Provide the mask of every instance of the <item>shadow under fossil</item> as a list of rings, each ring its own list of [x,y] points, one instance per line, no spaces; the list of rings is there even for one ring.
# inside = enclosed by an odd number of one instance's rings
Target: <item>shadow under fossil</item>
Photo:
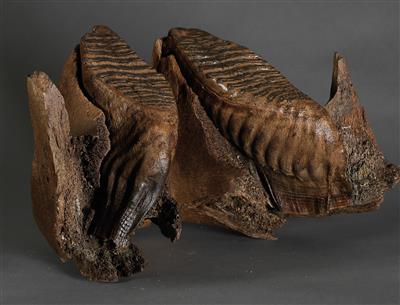
[[[269,241],[253,239],[219,227],[200,225],[184,224],[182,238],[178,243],[172,243],[163,237],[157,227],[153,226],[139,230],[133,240],[142,248],[147,258],[147,267],[143,273],[135,276],[139,279],[174,278],[175,282],[185,284],[188,279],[187,275],[196,274],[211,274],[210,281],[226,281],[256,274],[263,277],[267,274],[274,276],[295,270],[300,273],[312,270],[316,267],[325,265],[321,259],[323,256],[327,263],[338,257],[345,259],[346,263],[357,262],[360,256],[350,254],[356,252],[358,248],[372,249],[384,239],[396,240],[397,225],[395,217],[384,223],[382,221],[395,202],[397,189],[388,193],[387,210],[368,214],[363,217],[359,215],[340,215],[325,219],[289,219],[287,226],[276,231],[278,241]],[[36,228],[32,217],[28,213],[24,213],[18,217],[20,223],[5,223],[6,227],[12,228],[2,241],[6,256],[18,261],[34,260],[46,265],[50,264],[64,274],[74,279],[84,280],[71,262],[64,264],[59,261]],[[298,264],[296,262],[302,259],[304,263]],[[251,269],[251,273],[242,272]],[[397,244],[392,242],[394,249]],[[309,269],[312,261],[314,266]]]

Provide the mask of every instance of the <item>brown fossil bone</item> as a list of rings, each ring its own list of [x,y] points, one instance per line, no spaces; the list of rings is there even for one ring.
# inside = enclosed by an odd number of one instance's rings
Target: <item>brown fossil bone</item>
[[[268,210],[278,215],[309,216],[321,216],[342,212],[357,212],[373,210],[382,202],[384,192],[399,181],[399,168],[386,162],[378,148],[352,85],[342,56],[335,54],[331,101],[324,108],[292,85],[282,74],[262,58],[243,46],[221,39],[201,30],[176,28],[169,31],[168,36],[156,42],[153,54],[155,65],[169,80],[179,103],[187,107],[193,104],[193,99],[198,99],[219,133],[237,148],[244,157],[253,161],[268,196],[269,205],[277,209]],[[183,211],[188,210],[191,219],[208,214],[213,214],[209,209],[217,209],[217,204],[198,204],[195,199],[183,199],[172,183],[171,192]],[[216,213],[210,218],[231,228],[245,225],[239,221],[232,223]],[[185,161],[177,159],[178,164],[171,167],[182,168]],[[212,151],[211,144],[203,143],[204,150]],[[182,179],[180,172],[171,181]],[[175,79],[184,79],[185,86],[180,84]],[[236,214],[240,214],[247,213],[237,209]],[[187,97],[187,91],[194,92]],[[177,141],[186,142],[187,138]],[[210,175],[205,181],[212,180]]]
[[[41,231],[63,261],[73,259],[82,274],[92,280],[105,281],[115,281],[142,270],[144,262],[139,249],[128,239],[145,219],[150,219],[159,226],[163,234],[174,240],[180,237],[180,220],[176,206],[163,189],[171,158],[174,153],[176,138],[176,106],[169,86],[162,75],[158,74],[147,65],[114,33],[106,27],[95,27],[92,32],[83,37],[80,45],[67,60],[61,78],[59,91],[44,72],[36,72],[29,76],[27,82],[30,109],[34,134],[34,158],[32,166],[32,196],[34,216]],[[116,88],[123,83],[132,90]]]
[[[388,162],[384,158],[383,154],[378,147],[373,132],[367,121],[364,109],[360,104],[357,94],[352,84],[345,60],[339,53],[335,53],[333,63],[334,67],[333,72],[332,79],[330,100],[325,107],[336,126],[344,145],[347,159],[347,177],[352,187],[352,193],[350,205],[339,211],[350,212],[362,212],[376,209],[383,201],[385,192],[400,181],[400,172],[399,167]]]
[[[32,168],[32,196],[34,216],[41,231],[62,261],[73,259],[82,274],[92,280],[116,281],[143,269],[144,261],[139,250],[132,242],[131,237],[147,220],[157,224],[164,235],[175,241],[180,235],[180,213],[186,221],[218,224],[252,237],[273,239],[272,230],[284,224],[287,216],[321,216],[342,212],[360,212],[375,210],[383,200],[384,192],[400,180],[400,168],[385,161],[377,145],[353,86],[343,58],[335,53],[331,98],[326,106],[322,107],[295,87],[277,70],[249,49],[196,29],[171,29],[167,37],[156,41],[153,51],[153,69],[149,66],[115,33],[105,26],[97,26],[84,36],[65,64],[58,89],[44,72],[36,72],[28,77],[27,84],[35,147]]]

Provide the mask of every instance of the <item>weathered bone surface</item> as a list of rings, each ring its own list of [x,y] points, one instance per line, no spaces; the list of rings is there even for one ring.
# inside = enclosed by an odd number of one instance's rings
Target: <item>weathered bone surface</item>
[[[65,64],[58,89],[44,72],[36,72],[28,77],[27,83],[35,146],[32,168],[32,196],[34,216],[41,231],[63,261],[73,259],[82,274],[92,280],[116,281],[143,269],[144,261],[139,250],[131,241],[133,233],[147,221],[157,224],[163,234],[172,240],[178,239],[181,231],[180,215],[187,221],[218,224],[252,237],[274,239],[272,230],[284,224],[287,216],[321,216],[342,212],[360,212],[375,210],[383,200],[384,192],[400,180],[400,168],[387,162],[378,148],[352,83],[343,58],[335,53],[331,98],[324,108],[296,88],[274,67],[246,48],[195,29],[172,29],[166,38],[156,40],[153,52],[153,70],[120,37],[105,26],[97,26],[84,36]]]
[[[345,60],[340,54],[335,53],[334,58],[334,65],[331,89],[331,99],[325,106],[336,125],[344,145],[347,158],[347,176],[352,186],[352,191],[351,204],[340,211],[350,212],[362,212],[376,209],[383,202],[384,192],[400,181],[400,172],[399,167],[387,162],[378,147],[373,132],[366,119],[366,116],[363,108],[360,104],[355,90],[352,84]]]
[[[232,42],[221,39],[201,30],[176,28],[169,31],[168,37],[163,39],[162,56],[174,56],[185,79],[191,88],[198,96],[201,103],[220,132],[247,157],[254,160],[272,202],[284,215],[311,216],[321,216],[333,213],[355,211],[363,211],[374,209],[382,201],[384,192],[399,179],[399,169],[385,162],[375,143],[374,137],[366,121],[344,66],[344,60],[337,55],[335,59],[335,70],[333,84],[334,99],[324,108],[293,86],[283,75],[267,62],[248,49]],[[366,190],[372,185],[374,190]]]

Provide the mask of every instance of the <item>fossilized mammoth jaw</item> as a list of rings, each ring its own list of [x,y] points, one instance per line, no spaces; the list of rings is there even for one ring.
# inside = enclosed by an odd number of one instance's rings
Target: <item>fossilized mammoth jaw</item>
[[[387,162],[379,150],[353,86],[343,57],[335,53],[331,98],[324,108],[294,86],[275,68],[249,49],[197,29],[171,29],[167,37],[156,40],[153,51],[153,68],[146,63],[115,33],[105,26],[97,26],[84,36],[65,64],[58,89],[44,72],[36,72],[27,79],[35,147],[32,165],[32,196],[34,215],[40,229],[62,260],[73,259],[83,275],[98,281],[114,281],[142,270],[144,261],[139,250],[132,242],[132,235],[148,219],[159,226],[163,234],[175,241],[180,235],[180,214],[186,221],[217,224],[256,238],[274,239],[273,230],[284,224],[287,216],[321,216],[342,212],[357,212],[374,210],[382,202],[385,191],[400,180],[400,168]]]

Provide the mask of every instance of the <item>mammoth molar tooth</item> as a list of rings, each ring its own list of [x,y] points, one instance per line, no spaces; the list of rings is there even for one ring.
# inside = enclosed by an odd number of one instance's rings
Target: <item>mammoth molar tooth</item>
[[[153,54],[160,50],[167,55],[163,58],[174,57],[178,68],[164,69],[161,65],[159,70],[171,79],[171,74],[181,73],[187,84],[198,98],[214,125],[226,139],[239,150],[241,154],[253,161],[262,176],[269,200],[275,203],[283,215],[304,216],[321,216],[343,212],[353,212],[374,210],[382,202],[384,192],[398,180],[398,167],[387,163],[378,148],[372,131],[365,118],[364,110],[359,103],[343,58],[340,54],[335,53],[331,96],[331,100],[325,108],[321,106],[295,87],[276,69],[247,48],[219,38],[201,30],[177,28],[169,31],[168,36],[157,43],[163,43],[163,47],[156,46]],[[162,61],[163,53],[152,57]]]
[[[175,241],[180,235],[180,219],[173,200],[167,200],[168,196],[163,187],[176,143],[176,107],[169,87],[163,77],[147,65],[114,33],[105,27],[97,27],[92,33],[85,35],[80,44],[71,54],[65,64],[58,89],[44,72],[37,72],[28,78],[28,90],[35,144],[32,178],[32,196],[35,219],[40,229],[62,260],[73,259],[83,275],[93,280],[104,281],[116,281],[143,269],[144,261],[139,249],[131,242],[131,236],[137,228],[151,220],[159,225],[165,235]],[[119,61],[122,55],[107,43],[101,44],[106,35],[120,48],[125,48],[131,61],[129,65],[131,71],[121,70]],[[115,94],[115,87],[130,80],[136,91]],[[100,30],[101,37],[98,42],[90,42],[97,35]],[[107,84],[116,75],[120,83]],[[166,205],[171,212],[165,212]]]

